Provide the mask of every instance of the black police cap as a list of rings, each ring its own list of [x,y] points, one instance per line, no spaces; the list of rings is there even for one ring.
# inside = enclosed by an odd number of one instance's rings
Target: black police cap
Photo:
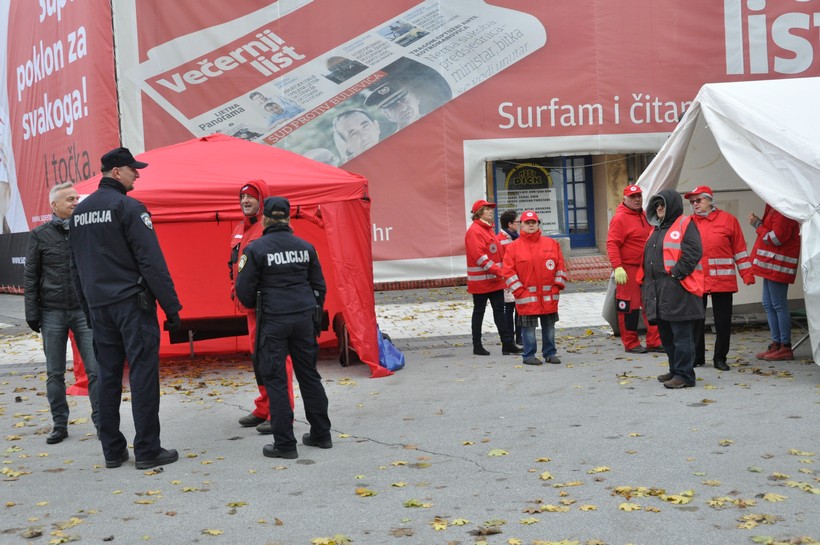
[[[148,164],[143,162],[137,161],[128,149],[124,147],[119,147],[104,154],[101,159],[101,171],[106,172],[114,168],[126,166],[136,169],[146,168]]]
[[[270,218],[278,217],[284,216],[285,218],[289,217],[290,211],[290,204],[287,198],[276,196],[266,197],[264,204],[264,215]]]

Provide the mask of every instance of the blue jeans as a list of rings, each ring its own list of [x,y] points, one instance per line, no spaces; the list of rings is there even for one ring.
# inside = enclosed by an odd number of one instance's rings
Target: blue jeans
[[[775,281],[763,278],[762,304],[765,311],[773,342],[791,345],[791,317],[788,305],[787,293],[789,285],[785,283]]]
[[[47,399],[50,404],[54,428],[66,428],[69,414],[69,410],[66,398],[65,374],[66,370],[66,353],[69,329],[73,333],[76,344],[82,358],[88,380],[89,399],[92,409],[91,417],[95,427],[99,428],[98,395],[97,385],[98,365],[94,352],[92,331],[87,327],[85,314],[80,310],[41,309],[41,327],[47,372]]]
[[[542,333],[542,355],[546,358],[556,355],[557,351],[555,344],[555,326],[557,314],[547,314],[538,316],[540,322]],[[521,327],[522,332],[523,348],[522,356],[524,360],[534,357],[538,349],[536,337],[536,327]]]

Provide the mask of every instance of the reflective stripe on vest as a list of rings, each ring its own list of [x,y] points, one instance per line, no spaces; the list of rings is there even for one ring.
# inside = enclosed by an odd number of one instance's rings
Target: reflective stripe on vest
[[[691,220],[691,216],[681,216],[669,229],[663,239],[663,253],[665,270],[671,274],[671,269],[679,260],[681,256],[681,242],[688,226]],[[704,292],[704,275],[702,266],[699,261],[692,273],[680,280],[682,286],[688,291],[698,296],[702,296]],[[679,240],[671,238],[676,232]]]

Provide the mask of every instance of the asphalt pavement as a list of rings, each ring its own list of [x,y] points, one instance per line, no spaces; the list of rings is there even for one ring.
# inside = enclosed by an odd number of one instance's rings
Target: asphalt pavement
[[[472,356],[469,338],[469,296],[460,288],[378,293],[379,322],[406,354],[407,366],[393,376],[371,380],[366,365],[341,367],[335,354],[326,353],[319,365],[329,397],[334,446],[330,451],[300,445],[298,460],[264,459],[260,449],[271,439],[236,423],[250,408],[256,389],[248,361],[203,357],[162,363],[163,446],[180,450],[180,461],[161,470],[137,471],[132,459],[117,469],[105,469],[86,398],[71,397],[70,438],[55,446],[44,443],[50,427],[43,358],[37,358],[38,340],[22,323],[22,297],[0,295],[0,353],[0,405],[2,493],[0,543],[79,543],[378,544],[685,544],[811,543],[820,539],[820,476],[818,472],[820,368],[811,361],[807,344],[800,348],[797,362],[765,362],[753,358],[767,343],[765,328],[734,329],[729,372],[699,367],[697,387],[668,391],[654,378],[667,370],[665,355],[628,355],[600,317],[601,285],[576,285],[562,297],[558,335],[560,365],[524,366],[517,356],[503,356],[490,328],[484,328],[490,357]],[[298,397],[294,425],[297,437],[309,430]],[[127,390],[122,409],[124,433],[134,436]]]

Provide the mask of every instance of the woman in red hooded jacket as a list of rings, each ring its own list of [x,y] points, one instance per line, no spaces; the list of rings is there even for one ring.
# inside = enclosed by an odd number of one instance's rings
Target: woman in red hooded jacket
[[[756,355],[757,359],[780,361],[794,359],[791,343],[791,316],[789,311],[787,294],[789,284],[795,283],[800,251],[800,227],[799,223],[786,217],[767,204],[762,219],[750,212],[748,219],[750,223],[756,230],[758,236],[752,252],[752,272],[763,279],[763,287],[762,304],[766,313],[772,340],[767,350]]]

